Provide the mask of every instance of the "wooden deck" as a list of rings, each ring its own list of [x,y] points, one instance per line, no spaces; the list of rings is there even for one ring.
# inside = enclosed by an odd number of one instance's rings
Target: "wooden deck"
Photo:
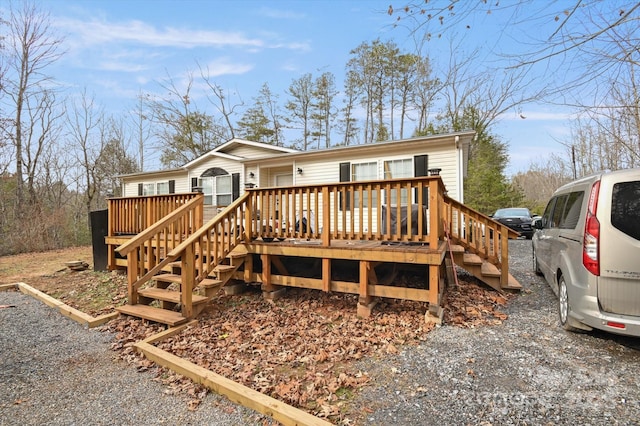
[[[129,305],[121,312],[166,323],[178,324],[196,316],[206,302],[216,295],[212,288],[247,282],[260,283],[265,297],[276,298],[286,286],[358,294],[358,315],[368,316],[380,297],[428,302],[427,320],[440,321],[442,300],[447,273],[447,260],[451,259],[496,290],[517,289],[519,285],[508,272],[508,238],[518,235],[487,217],[447,197],[439,176],[386,181],[352,182],[299,187],[251,189],[221,213],[202,225],[202,195],[198,194],[173,200],[166,198],[160,204],[144,198],[144,205],[114,200],[110,207],[110,229],[106,240],[111,248],[109,262],[111,269],[126,266],[129,283]],[[407,266],[424,271],[424,282],[416,288],[401,287],[393,282],[394,272]],[[163,274],[170,272],[179,287],[172,295],[147,289],[161,286]],[[401,199],[400,194],[411,194],[412,207],[389,204],[390,199]],[[161,205],[164,216],[152,223],[140,217],[157,217],[159,212],[145,213],[144,208],[156,208]],[[155,316],[153,309],[180,311],[181,318],[160,312]],[[160,308],[149,307],[156,294],[162,294],[164,299],[157,298]],[[387,220],[395,216],[403,220]],[[136,231],[137,235],[122,235]]]

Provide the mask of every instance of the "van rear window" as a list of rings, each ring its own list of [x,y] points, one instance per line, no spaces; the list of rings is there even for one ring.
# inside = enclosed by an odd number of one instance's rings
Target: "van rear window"
[[[635,239],[640,241],[640,181],[633,181],[614,184],[612,194],[611,219],[612,225],[617,229]]]
[[[563,214],[562,218],[559,224],[559,228],[568,229],[575,229],[577,225],[581,211],[582,203],[584,196],[584,192],[572,192],[568,197]]]

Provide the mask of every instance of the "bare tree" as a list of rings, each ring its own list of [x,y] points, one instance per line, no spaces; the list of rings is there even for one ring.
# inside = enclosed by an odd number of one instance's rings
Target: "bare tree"
[[[148,106],[147,98],[141,91],[138,95],[134,110],[130,114],[130,119],[132,124],[132,128],[137,137],[138,149],[138,163],[140,171],[144,171],[145,163],[144,161],[149,144],[148,141],[151,139],[153,130],[152,125],[154,121],[153,111]]]
[[[284,107],[289,111],[290,116],[287,120],[302,131],[301,141],[302,145],[302,150],[307,151],[309,144],[309,137],[311,133],[311,115],[313,91],[313,82],[311,73],[306,73],[299,78],[293,80],[291,84],[285,92],[291,97]]]
[[[162,89],[166,91],[165,95],[148,98],[148,104],[153,114],[153,119],[158,128],[156,134],[160,144],[157,148],[162,152],[161,161],[164,166],[173,167],[178,167],[202,155],[228,140],[229,133],[226,127],[215,122],[213,117],[199,110],[192,94],[194,82],[193,74],[189,72],[183,84],[179,84],[171,77],[160,84]]]
[[[9,26],[7,65],[7,77],[2,88],[9,101],[8,107],[13,116],[7,130],[9,138],[12,142],[15,149],[14,155],[17,181],[16,192],[17,207],[19,212],[24,202],[25,168],[25,156],[32,156],[26,160],[34,167],[37,162],[37,157],[42,150],[36,146],[25,146],[26,142],[45,143],[47,136],[42,134],[37,137],[32,133],[37,129],[48,130],[51,126],[34,124],[31,120],[38,119],[51,120],[53,115],[45,112],[52,107],[54,96],[50,88],[51,80],[45,71],[60,58],[62,38],[56,37],[51,27],[49,14],[41,13],[33,3],[25,1],[16,9],[12,3],[9,12],[8,26]],[[30,111],[37,108],[39,112]]]
[[[81,187],[85,197],[86,218],[88,220],[95,198],[99,191],[99,179],[96,168],[98,159],[102,153],[104,145],[105,119],[103,109],[96,105],[93,96],[89,96],[84,90],[77,102],[71,105],[67,118],[69,130],[69,136],[78,166],[80,170],[78,181],[84,183]]]
[[[228,134],[227,139],[235,138],[235,127],[232,119],[238,108],[241,108],[244,104],[239,96],[238,103],[232,103],[228,93],[226,94],[222,88],[211,80],[210,73],[208,68],[205,70],[198,64],[202,78],[212,92],[206,96],[207,98],[220,114],[222,119],[226,126]]]

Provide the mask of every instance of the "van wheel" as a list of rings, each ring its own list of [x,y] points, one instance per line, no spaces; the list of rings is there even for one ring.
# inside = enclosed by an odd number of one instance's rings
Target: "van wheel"
[[[569,315],[570,308],[569,303],[567,288],[564,276],[561,276],[559,280],[558,297],[559,317],[561,326],[568,331],[577,331],[578,329],[570,324],[572,321]]]
[[[535,248],[533,248],[533,268],[536,275],[541,276],[542,274],[541,269],[540,271],[539,265],[537,259]]]

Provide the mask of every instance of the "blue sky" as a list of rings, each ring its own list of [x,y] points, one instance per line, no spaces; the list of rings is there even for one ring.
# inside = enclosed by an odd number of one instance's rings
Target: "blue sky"
[[[363,42],[392,40],[410,53],[415,45],[404,29],[391,27],[394,19],[386,13],[390,3],[401,5],[394,0],[358,0],[258,1],[248,0],[226,1],[187,0],[183,1],[129,0],[51,0],[42,2],[42,9],[50,12],[54,25],[65,38],[66,53],[52,71],[70,93],[78,93],[85,88],[109,113],[118,114],[132,110],[139,92],[158,92],[158,82],[170,77],[179,82],[190,70],[199,75],[197,64],[209,69],[213,81],[229,92],[237,92],[245,102],[250,102],[265,81],[283,104],[284,92],[293,79],[310,72],[316,77],[326,70],[335,74],[338,88],[342,87],[345,66],[350,57],[349,52]],[[509,145],[511,161],[507,173],[528,169],[530,161],[543,161],[550,152],[564,152],[563,146],[555,141],[566,139],[568,134],[567,114],[557,109],[538,105],[528,105],[523,110],[524,120],[515,112],[505,114],[493,130]],[[509,47],[514,41],[490,27],[493,23],[481,22],[486,40],[475,37],[472,41],[485,48],[485,59],[491,61],[496,50]],[[443,63],[448,61],[448,43],[435,41],[429,45],[429,54],[435,61],[444,58]],[[207,101],[195,99],[204,105]]]

